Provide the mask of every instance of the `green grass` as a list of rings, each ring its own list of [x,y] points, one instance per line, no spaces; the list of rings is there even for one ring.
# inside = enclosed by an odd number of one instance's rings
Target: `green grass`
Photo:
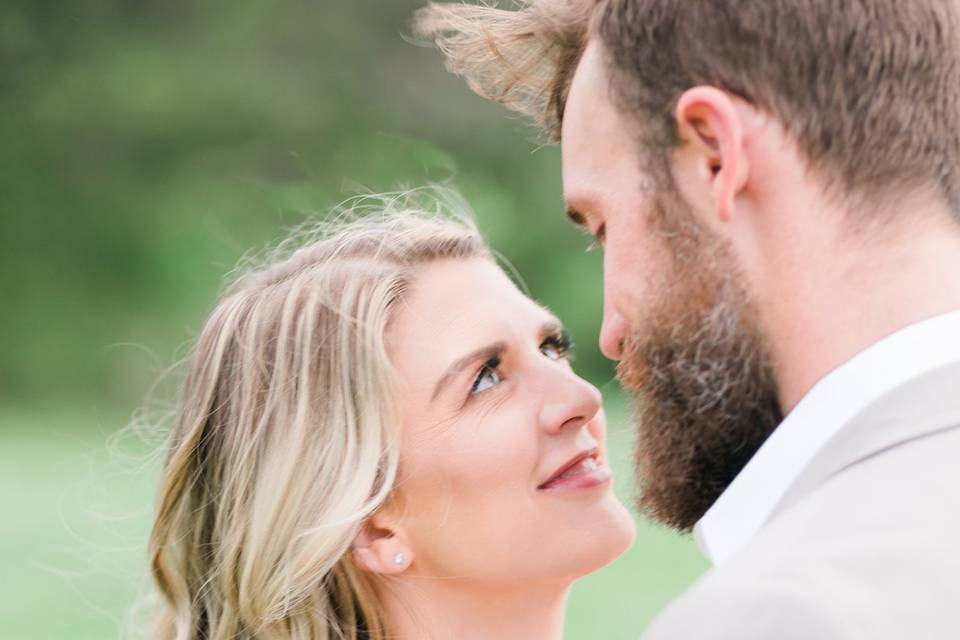
[[[44,411],[0,415],[0,499],[5,516],[0,522],[0,563],[5,577],[0,583],[0,638],[12,640],[69,638],[73,640],[117,638],[137,591],[143,584],[144,548],[150,520],[155,470],[143,467],[144,446],[138,449],[139,460],[121,461],[107,451],[107,434],[123,424],[123,418],[102,418],[63,411]]]
[[[0,413],[0,502],[5,516],[0,520],[0,561],[4,579],[0,581],[0,636],[3,640],[66,639],[75,640],[117,638],[125,627],[132,604],[145,585],[145,541],[149,529],[156,465],[150,462],[146,447],[129,441],[121,449],[130,454],[125,460],[108,451],[107,436],[123,425],[124,419],[115,415],[97,417],[91,410],[48,410]],[[658,610],[702,573],[706,565],[689,540],[639,520],[637,541],[633,549],[611,565],[580,581],[575,587],[569,609],[567,639],[634,640]],[[630,430],[624,426],[624,411],[615,401],[610,408],[610,451],[622,498],[630,504]]]

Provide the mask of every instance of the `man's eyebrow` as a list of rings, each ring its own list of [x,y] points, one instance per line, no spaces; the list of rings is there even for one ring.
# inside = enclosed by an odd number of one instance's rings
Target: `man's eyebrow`
[[[442,390],[447,385],[458,375],[465,369],[472,364],[481,360],[485,362],[493,359],[505,352],[507,348],[507,343],[503,341],[499,341],[489,345],[479,348],[461,357],[451,364],[435,385],[431,398],[431,402],[435,400]]]

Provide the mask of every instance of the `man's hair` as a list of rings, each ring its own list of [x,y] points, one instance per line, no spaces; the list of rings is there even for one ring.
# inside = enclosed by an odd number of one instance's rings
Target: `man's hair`
[[[809,165],[827,184],[843,194],[878,203],[897,189],[938,189],[953,210],[960,212],[960,36],[955,3],[945,0],[525,0],[513,12],[490,6],[433,4],[419,11],[415,24],[419,35],[432,38],[446,55],[449,70],[464,77],[476,92],[535,118],[557,140],[570,81],[588,37],[601,41],[617,105],[639,124],[643,145],[668,148],[678,144],[673,109],[684,90],[699,85],[716,86],[775,116],[794,139]]]

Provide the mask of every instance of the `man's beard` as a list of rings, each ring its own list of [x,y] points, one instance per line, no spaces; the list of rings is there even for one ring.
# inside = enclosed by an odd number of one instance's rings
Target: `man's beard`
[[[724,491],[783,419],[770,357],[745,285],[745,279],[729,246],[696,221],[685,202],[672,190],[662,192],[655,200],[651,221],[662,236],[670,267],[650,305],[638,311],[645,322],[633,328],[626,338],[617,374],[624,387],[633,393],[638,429],[635,457],[638,469],[639,509],[654,519],[682,531],[689,531]]]

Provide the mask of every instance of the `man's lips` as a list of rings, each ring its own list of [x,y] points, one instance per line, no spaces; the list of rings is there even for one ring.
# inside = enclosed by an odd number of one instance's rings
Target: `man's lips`
[[[562,465],[542,483],[536,488],[541,489],[548,488],[559,480],[564,479],[565,476],[586,474],[599,469],[599,449],[595,447],[580,452]]]

